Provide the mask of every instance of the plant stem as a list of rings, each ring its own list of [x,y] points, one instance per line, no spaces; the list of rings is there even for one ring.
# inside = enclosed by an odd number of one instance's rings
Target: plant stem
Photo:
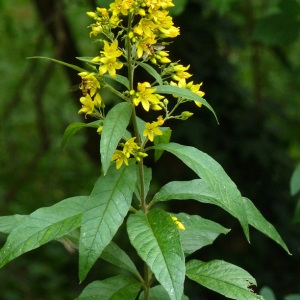
[[[129,35],[131,31],[131,27],[133,14],[130,13],[128,16],[128,24],[126,44],[127,62],[128,66],[128,70],[129,90],[133,90],[134,80],[134,63],[132,59],[131,51],[132,53],[131,45],[131,41]],[[145,214],[148,212],[148,207],[146,201],[145,188],[145,184],[143,158],[141,158],[138,164],[141,190],[140,188],[140,197],[141,201],[140,206],[142,210],[143,210]],[[151,284],[152,278],[152,273],[150,269],[146,263],[144,263],[144,282],[143,286],[144,290],[144,299],[149,300],[150,295],[149,292]],[[134,133],[136,137],[138,144],[142,146],[141,143],[141,138],[139,133],[137,121],[137,117],[134,104],[132,107],[132,121],[134,129]]]

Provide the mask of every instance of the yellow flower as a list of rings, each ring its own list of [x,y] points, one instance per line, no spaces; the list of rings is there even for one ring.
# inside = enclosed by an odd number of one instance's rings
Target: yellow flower
[[[124,15],[128,15],[129,10],[131,9],[134,3],[134,0],[115,0],[115,2],[110,4],[110,11],[112,11],[113,15],[123,14]]]
[[[155,35],[150,36],[152,37],[145,37],[141,39],[136,43],[137,53],[137,57],[140,58],[142,57],[144,52],[149,52],[149,45],[152,45],[156,43],[155,36]]]
[[[141,101],[143,108],[147,111],[149,111],[150,107],[150,105],[158,105],[160,102],[158,95],[152,93],[154,93],[156,89],[154,88],[149,88],[151,87],[150,83],[146,82],[142,83],[138,83],[138,88],[137,86],[138,91],[136,94],[137,97],[133,99],[133,102],[136,107]]]
[[[80,102],[82,103],[82,107],[78,112],[79,114],[84,113],[85,113],[85,118],[87,114],[92,114],[94,110],[94,103],[90,95],[88,94],[85,96],[80,98]]]
[[[123,67],[123,63],[119,62],[117,62],[115,58],[111,58],[103,57],[99,60],[103,63],[102,64],[99,68],[99,72],[101,76],[107,72],[108,72],[111,77],[116,78],[116,69],[120,69]]]
[[[202,97],[206,94],[202,91],[200,91],[200,87],[201,87],[203,83],[202,82],[199,84],[193,85],[193,81],[190,82],[186,84],[186,88],[197,94],[198,96]],[[202,103],[197,101],[194,101],[197,106],[200,107],[202,106]]]
[[[124,162],[128,167],[128,161],[127,157],[123,151],[119,150],[115,150],[115,151],[112,157],[111,161],[115,161],[116,163],[116,168],[119,169],[122,165]]]
[[[153,36],[153,31],[156,27],[156,25],[150,20],[146,18],[142,18],[139,22],[134,28],[133,30],[135,34],[146,37],[148,37],[152,38]]]
[[[175,74],[173,74],[172,78],[182,84],[186,81],[184,80],[192,76],[190,73],[186,72],[185,71],[189,69],[190,65],[186,66],[188,67],[183,67],[185,66],[178,64],[180,65],[176,65],[173,67],[173,71],[175,71]]]
[[[130,156],[131,155],[135,156],[137,151],[141,148],[133,141],[137,138],[136,137],[132,137],[134,138],[131,138],[125,142],[123,149],[123,151],[127,157],[128,159]]]
[[[116,58],[122,55],[122,51],[118,49],[118,40],[115,40],[110,46],[108,42],[104,40],[104,51],[101,51],[102,54],[108,58]]]
[[[155,122],[149,123],[148,122],[145,124],[145,128],[143,132],[143,136],[149,137],[147,138],[152,142],[154,139],[154,135],[161,135],[163,134],[161,130],[158,128],[159,124],[159,122]]]

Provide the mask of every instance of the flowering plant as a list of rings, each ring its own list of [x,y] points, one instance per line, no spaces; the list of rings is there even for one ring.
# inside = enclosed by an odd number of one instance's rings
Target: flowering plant
[[[79,278],[82,282],[98,259],[102,259],[127,271],[128,275],[121,275],[90,283],[76,299],[189,299],[184,294],[184,282],[186,277],[231,299],[263,299],[249,288],[256,284],[255,279],[246,271],[225,261],[217,260],[206,262],[188,258],[191,254],[214,241],[221,233],[227,234],[229,229],[197,215],[179,214],[168,212],[156,205],[163,201],[192,199],[204,203],[217,205],[239,220],[246,237],[249,242],[249,224],[277,242],[289,253],[285,244],[275,229],[260,213],[249,199],[242,197],[236,186],[218,163],[206,154],[193,147],[170,142],[171,129],[165,126],[170,119],[185,121],[194,114],[180,109],[187,102],[195,102],[195,108],[206,106],[216,118],[214,110],[203,97],[202,84],[190,81],[189,67],[170,60],[167,45],[180,33],[167,10],[173,5],[172,0],[115,0],[106,8],[97,8],[95,12],[87,12],[94,22],[90,27],[90,35],[102,46],[99,55],[93,58],[83,57],[79,59],[87,63],[87,69],[51,59],[78,71],[81,81],[79,88],[82,92],[80,114],[97,119],[89,123],[73,123],[67,128],[63,137],[63,146],[81,127],[92,127],[101,135],[100,149],[102,172],[89,196],[77,196],[63,200],[53,206],[39,209],[29,215],[4,216],[0,218],[0,230],[9,235],[0,252],[0,267],[24,253],[53,240],[60,240],[68,249],[79,248]],[[150,151],[154,152],[155,162],[166,152],[173,154],[198,175],[194,180],[169,182],[158,190],[153,196],[149,192],[153,171],[144,164]],[[128,238],[144,264],[143,276],[130,257],[113,240],[118,230],[125,221]],[[121,100],[106,112],[107,100],[100,94],[105,88]],[[153,80],[140,82],[134,74],[139,67]],[[138,117],[139,108],[147,112],[154,111],[157,115],[144,120]],[[121,84],[122,88],[116,90],[114,82]]]

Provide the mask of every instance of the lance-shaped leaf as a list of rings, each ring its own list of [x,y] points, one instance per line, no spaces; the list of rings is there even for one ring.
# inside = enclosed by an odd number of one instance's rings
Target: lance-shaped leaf
[[[15,214],[17,215],[5,216],[0,217],[0,232],[3,233],[8,234],[16,228],[19,223],[24,221],[24,220],[29,218],[29,215],[21,215]]]
[[[288,248],[277,231],[272,224],[267,221],[251,201],[247,198],[243,197],[244,205],[247,212],[247,216],[249,224],[267,236],[272,239],[286,250],[287,253],[291,255],[291,254],[288,249]]]
[[[127,254],[127,253],[122,250],[118,245],[113,242],[110,242],[108,246],[104,249],[101,255],[101,258],[106,261],[133,274],[134,275],[139,278],[141,278],[141,277],[133,262]]]
[[[110,242],[123,221],[130,207],[133,193],[136,182],[136,165],[132,162],[128,167],[124,166],[117,170],[114,168],[110,168],[106,175],[101,176],[96,183],[87,204],[86,210],[82,217],[81,234],[79,244],[79,275],[80,281],[84,280],[87,274],[104,249]]]
[[[102,121],[99,120],[89,123],[75,122],[69,125],[66,129],[63,136],[61,144],[61,147],[64,147],[65,145],[70,139],[73,135],[81,129],[87,127],[97,128],[104,122]]]
[[[171,94],[190,100],[196,101],[201,103],[211,111],[215,117],[218,123],[218,120],[216,114],[211,106],[206,100],[190,90],[176,86],[168,85],[161,85],[160,86],[156,86],[152,87],[156,89],[155,93],[164,94]]]
[[[134,214],[130,215],[127,221],[127,229],[130,240],[141,258],[145,261],[152,271],[157,279],[167,292],[171,300],[180,300],[183,293],[183,287],[185,275],[184,257],[180,241],[180,236],[176,226],[168,213],[160,209],[154,209],[145,215],[141,210]]]
[[[172,143],[167,144],[160,144],[154,147],[157,149],[165,150],[176,156],[199,176],[211,190],[215,194],[215,198],[219,199],[225,207],[230,208],[231,213],[239,220],[247,239],[249,242],[249,230],[246,210],[240,193],[235,184],[226,173],[219,163],[205,153],[193,147]]]
[[[227,234],[230,230],[224,227],[219,224],[207,219],[205,219],[197,215],[189,215],[184,213],[180,213],[174,216],[178,217],[178,221],[182,222],[186,230],[180,230],[181,240],[183,250],[186,255],[189,255],[207,245],[212,244],[217,237],[221,234]]]
[[[168,127],[160,127],[161,130],[163,134],[162,135],[158,135],[154,137],[154,145],[157,145],[161,143],[169,143],[171,136],[172,130]],[[158,161],[161,156],[163,153],[164,152],[156,149],[155,150],[154,157],[155,161]]]
[[[27,57],[27,59],[38,58],[49,60],[62,65],[66,66],[75,70],[79,72],[88,72],[88,71],[75,65],[67,63],[62,61],[47,57],[39,56],[36,56],[32,57]]]
[[[105,119],[103,129],[101,135],[100,147],[101,159],[104,175],[106,173],[110,165],[111,159],[114,152],[121,138],[126,135],[126,129],[128,125],[131,116],[132,110],[132,105],[126,102],[122,102],[114,106],[108,113]]]
[[[136,63],[149,73],[149,74],[155,78],[157,83],[160,85],[163,85],[163,82],[161,77],[158,73],[153,67],[146,63],[140,62],[136,62]]]
[[[232,299],[241,300],[263,300],[262,297],[252,292],[250,286],[256,285],[255,279],[247,272],[241,268],[227,262],[219,260],[214,260],[206,263],[198,260],[190,260],[186,265],[186,273],[187,277],[205,287],[221,294],[228,298]]]
[[[149,299],[154,300],[169,300],[170,298],[168,294],[165,289],[160,285],[158,285],[151,288],[149,294]],[[139,299],[140,300],[144,300],[145,298],[144,291],[140,294]],[[187,296],[183,295],[181,299],[182,300],[189,300],[189,298]]]
[[[79,196],[66,199],[50,207],[41,208],[30,214],[28,218],[19,223],[15,229],[11,231],[4,246],[0,251],[0,267],[4,266],[8,262],[24,253],[34,249],[52,240],[57,239],[65,235],[80,226],[82,214],[84,210],[85,203],[89,197],[83,196]]]
[[[159,201],[180,200],[184,200],[193,199],[200,202],[205,203],[213,204],[218,206],[222,208],[229,213],[235,217],[238,218],[237,212],[234,210],[234,206],[228,206],[220,199],[216,195],[208,186],[203,179],[196,179],[189,181],[177,181],[171,182],[165,185],[155,194],[150,206]],[[267,221],[249,199],[241,197],[247,217],[248,223],[272,239],[280,245],[290,254],[290,253],[286,245],[272,224]]]
[[[74,300],[88,300],[92,299],[99,300],[110,300],[114,299],[119,300],[117,299],[135,300],[139,291],[141,287],[141,283],[135,279],[124,275],[121,275],[113,277],[100,281],[95,281],[88,285],[83,291],[80,296]]]

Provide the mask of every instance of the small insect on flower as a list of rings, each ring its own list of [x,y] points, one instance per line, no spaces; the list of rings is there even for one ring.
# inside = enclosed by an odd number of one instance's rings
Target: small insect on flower
[[[156,44],[152,45],[149,43],[144,44],[146,45],[146,50],[143,56],[144,61],[149,55],[154,56],[155,56],[155,50],[162,50],[166,47],[165,46],[161,44]]]
[[[93,87],[93,83],[86,77],[84,77],[83,76],[82,81],[80,84],[76,85],[71,88],[71,91],[75,91],[80,89],[81,90],[84,97],[86,96],[89,90]]]

